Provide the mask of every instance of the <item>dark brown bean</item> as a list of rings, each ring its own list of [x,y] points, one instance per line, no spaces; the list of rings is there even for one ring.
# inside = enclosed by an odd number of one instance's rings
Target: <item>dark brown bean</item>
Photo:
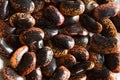
[[[63,14],[69,16],[74,16],[82,14],[85,10],[85,6],[83,2],[84,1],[78,0],[80,1],[75,0],[77,1],[67,1],[61,2],[60,6],[60,10],[62,13]]]
[[[22,13],[18,12],[19,13],[15,13],[10,17],[9,22],[11,25],[12,26],[18,28],[22,29],[20,28],[24,29],[23,28],[25,29],[31,27],[35,25],[35,20],[31,15],[26,13]]]
[[[68,36],[63,34],[59,34],[55,36],[52,41],[54,47],[55,46],[59,48],[68,49],[69,49],[73,48],[75,43],[74,39],[70,36]],[[64,43],[64,44],[63,45],[63,43]]]
[[[108,18],[105,18],[103,19],[100,20],[101,25],[102,23],[103,29],[101,33],[103,36],[108,37],[117,37],[117,31],[115,26],[112,21]]]
[[[19,0],[21,1],[15,0],[10,0],[11,5],[14,10],[18,12],[26,12],[24,13],[28,12],[26,13],[32,13],[34,11],[35,5],[31,0]]]
[[[98,22],[96,21],[91,17],[85,14],[81,16],[80,21],[80,22],[84,28],[85,28],[90,32],[96,33],[100,33],[102,30],[102,25]]]
[[[69,54],[58,58],[57,59],[57,64],[58,66],[62,66],[62,65],[69,69],[73,67],[72,66],[76,64],[77,63],[76,59],[73,55]]]
[[[47,46],[45,47],[41,48],[43,49],[38,49],[36,53],[37,57],[37,65],[42,66],[40,67],[44,67],[48,65],[48,63],[49,65],[53,58],[53,52],[51,48]]]
[[[113,72],[119,73],[120,71],[120,53],[112,53],[114,54],[109,54],[105,55],[105,63],[104,63],[107,68],[109,69]]]
[[[44,38],[44,33],[42,29],[34,27],[30,28],[26,30],[20,34],[19,39],[22,44],[26,44],[29,45],[34,42],[41,40]]]
[[[28,52],[28,47],[26,46],[22,46],[16,50],[12,55],[10,59],[10,64],[12,68],[16,68],[20,62],[22,58],[23,55],[27,52]]]
[[[97,20],[102,19],[106,17],[109,17],[107,18],[112,17],[116,15],[117,15],[118,11],[119,11],[119,7],[112,2],[108,2],[110,3],[102,4],[99,6],[95,8],[94,12],[94,16]]]
[[[66,67],[62,66],[60,66],[55,72],[51,78],[49,79],[52,80],[68,80],[70,76],[70,72]]]
[[[45,15],[47,19],[51,21],[57,26],[58,26],[62,25],[64,21],[64,17],[61,13],[55,6],[51,5],[49,5],[45,10]]]
[[[109,38],[99,35],[101,34],[96,34],[92,36],[92,39],[90,43],[92,50],[97,52],[100,53],[106,54],[115,53],[119,51],[119,46],[118,45],[120,44],[118,39],[111,37],[107,37]]]
[[[36,56],[34,52],[28,52],[23,55],[21,60],[20,61],[20,62],[16,68],[16,71],[21,75],[27,75],[32,72],[35,68],[36,64]]]
[[[51,62],[46,66],[41,68],[43,75],[48,76],[46,77],[51,77],[55,71],[57,67],[56,60],[54,57]]]
[[[26,75],[26,80],[42,80],[42,73],[40,67],[37,67],[37,68],[30,73],[31,74]]]
[[[71,55],[75,56],[76,60],[81,62],[82,61],[87,61],[89,58],[89,53],[85,48],[78,46],[74,46],[73,48],[69,50],[69,54],[73,54]]]

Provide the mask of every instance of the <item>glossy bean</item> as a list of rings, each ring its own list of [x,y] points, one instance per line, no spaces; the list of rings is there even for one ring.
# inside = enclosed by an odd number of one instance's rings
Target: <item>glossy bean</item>
[[[84,1],[78,0],[80,1],[75,0],[77,1],[65,1],[60,4],[60,10],[62,13],[63,14],[69,16],[74,16],[82,14],[85,10],[85,6],[83,2]]]
[[[22,44],[25,44],[30,45],[32,43],[36,41],[42,40],[44,37],[44,33],[42,29],[34,27],[33,27],[31,28],[30,28],[24,31],[20,34],[19,39]]]
[[[32,72],[35,68],[36,64],[36,54],[33,52],[28,52],[23,55],[21,60],[20,61],[20,62],[16,68],[16,71],[21,75],[27,75]]]

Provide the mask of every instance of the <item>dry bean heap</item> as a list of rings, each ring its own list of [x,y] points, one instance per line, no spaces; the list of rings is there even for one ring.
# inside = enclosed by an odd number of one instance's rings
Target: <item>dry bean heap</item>
[[[119,0],[0,0],[0,76],[0,80],[120,80],[120,76],[118,79],[113,75],[120,72],[120,15]]]

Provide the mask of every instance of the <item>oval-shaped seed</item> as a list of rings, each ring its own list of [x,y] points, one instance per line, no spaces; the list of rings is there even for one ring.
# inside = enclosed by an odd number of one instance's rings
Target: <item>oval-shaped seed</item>
[[[45,15],[47,19],[51,21],[57,26],[58,26],[62,25],[64,21],[64,17],[61,13],[55,6],[49,5],[45,10]]]
[[[37,65],[43,67],[48,66],[46,65],[50,64],[51,60],[52,62],[53,56],[53,52],[51,48],[47,46],[45,47],[41,48],[43,49],[38,49],[36,53],[37,57]]]
[[[12,55],[10,59],[10,64],[12,68],[16,68],[20,62],[22,58],[23,55],[27,52],[28,52],[28,47],[26,46],[22,46],[16,50]]]
[[[92,50],[99,53],[108,54],[115,53],[119,51],[119,47],[120,43],[118,39],[111,37],[106,37],[100,35],[100,34],[97,34],[93,35],[90,43],[91,47]]]
[[[76,64],[77,63],[76,59],[73,55],[70,54],[57,58],[57,66],[62,66],[62,65],[69,69],[73,67],[72,66]]]
[[[112,21],[108,18],[105,18],[103,19],[100,20],[101,25],[102,23],[103,29],[101,33],[103,36],[108,37],[115,37],[116,39],[117,35],[117,31],[115,26]]]
[[[98,22],[96,21],[91,17],[85,14],[81,16],[80,21],[80,22],[84,28],[85,28],[90,32],[96,33],[100,33],[102,30],[102,25]]]
[[[73,48],[75,43],[74,39],[70,36],[68,36],[63,34],[59,34],[55,36],[52,41],[53,45],[54,45],[59,48],[68,49],[69,49]],[[63,43],[64,43],[64,44],[63,45]]]
[[[28,52],[26,53],[25,53],[20,61],[20,62],[16,68],[16,71],[21,75],[27,75],[32,72],[35,68],[36,64],[36,56],[34,52]]]
[[[22,29],[20,28],[25,29],[31,27],[35,25],[35,20],[31,15],[26,13],[22,13],[18,12],[19,13],[15,13],[10,17],[9,21],[10,25],[14,27],[18,28]]]
[[[106,17],[109,17],[107,18],[115,16],[118,12],[119,11],[119,7],[115,4],[113,2],[109,2],[109,3],[99,5],[99,6],[94,9],[94,14],[93,12],[94,16],[97,20],[102,19]]]
[[[44,38],[44,33],[42,29],[34,27],[33,27],[31,28],[30,28],[21,33],[19,37],[20,42],[23,44],[29,45],[34,42],[41,40]]]
[[[15,0],[10,0],[11,5],[13,9],[17,12],[19,12],[32,13],[34,11],[35,5],[33,1],[31,0],[19,0],[21,1]]]
[[[51,62],[46,66],[41,68],[43,75],[48,76],[46,77],[51,77],[55,71],[57,67],[56,60],[54,57]]]
[[[74,46],[73,48],[69,50],[69,54],[73,54],[71,55],[75,56],[76,60],[81,62],[82,61],[87,61],[89,58],[89,53],[85,48],[78,46]]]
[[[75,0],[77,1],[65,1],[61,2],[60,6],[60,10],[62,13],[63,14],[69,16],[74,16],[82,14],[85,10],[85,6],[83,2],[84,1],[78,0],[80,1]]]

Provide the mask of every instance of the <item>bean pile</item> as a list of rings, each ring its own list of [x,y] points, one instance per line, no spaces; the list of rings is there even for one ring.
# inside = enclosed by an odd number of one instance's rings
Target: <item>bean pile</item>
[[[1,80],[117,80],[114,75],[114,73],[119,73],[120,71],[120,15],[120,11],[119,7],[120,5],[115,2],[120,0],[0,0],[0,66],[0,74],[3,78]],[[7,58],[7,61],[2,60]]]

